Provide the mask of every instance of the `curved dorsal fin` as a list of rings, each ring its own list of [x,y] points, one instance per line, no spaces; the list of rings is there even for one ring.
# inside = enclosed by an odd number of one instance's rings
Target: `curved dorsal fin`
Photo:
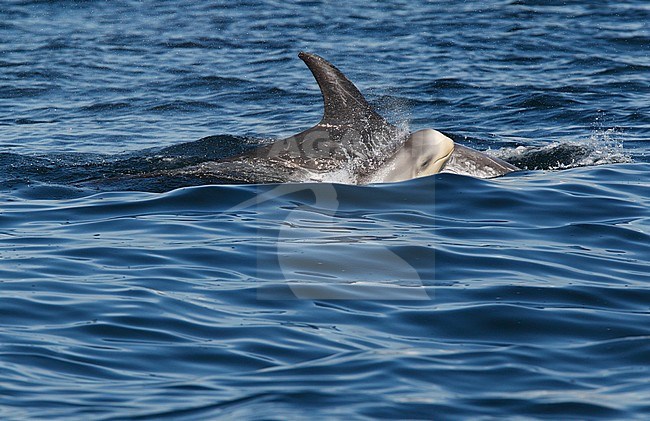
[[[345,75],[338,69],[320,56],[310,53],[300,52],[298,56],[304,61],[311,71],[319,86],[323,97],[324,105],[324,115],[320,124],[339,124],[363,119],[378,118],[385,121],[380,115],[378,115],[353,83],[349,81]]]

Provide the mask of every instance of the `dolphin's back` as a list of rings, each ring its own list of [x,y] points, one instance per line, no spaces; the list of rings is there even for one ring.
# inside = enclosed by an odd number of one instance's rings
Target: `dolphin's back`
[[[454,150],[450,158],[447,162],[442,172],[446,172],[483,178],[490,178],[500,176],[520,169],[505,161],[470,148],[455,143]]]

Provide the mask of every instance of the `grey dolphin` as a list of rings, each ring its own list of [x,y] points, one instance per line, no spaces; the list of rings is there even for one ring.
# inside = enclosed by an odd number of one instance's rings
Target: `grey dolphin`
[[[323,117],[318,124],[298,134],[255,149],[249,152],[220,161],[205,163],[178,171],[178,175],[217,176],[229,181],[264,183],[318,181],[335,181],[359,184],[392,182],[439,173],[451,159],[455,162],[452,169],[468,161],[478,169],[486,166],[490,169],[489,176],[496,176],[516,168],[504,162],[500,164],[502,173],[497,172],[499,160],[454,143],[450,138],[432,129],[420,130],[410,134],[391,124],[374,110],[357,88],[341,71],[324,59],[314,54],[302,52],[297,56],[305,62],[319,85],[324,105]],[[462,173],[482,177],[480,171]]]
[[[409,134],[389,123],[375,111],[356,87],[340,70],[324,59],[314,54],[302,52],[298,56],[306,63],[320,87],[324,104],[324,116],[317,125],[292,137],[277,141],[270,145],[252,151],[248,156],[257,158],[258,170],[260,163],[275,165],[276,171],[281,167],[292,170],[289,181],[333,181],[321,178],[318,174],[331,174],[345,167],[350,173],[345,174],[358,184],[400,181],[433,174],[443,171],[483,178],[497,177],[519,169],[503,160],[455,143],[448,137],[433,129],[425,129]]]
[[[356,87],[339,69],[315,54],[301,52],[298,57],[303,60],[311,71],[319,86],[323,97],[324,111],[321,121],[313,127],[295,135],[220,162],[201,164],[199,168],[207,173],[231,173],[241,182],[242,174],[246,174],[245,181],[258,182],[344,181],[360,184],[395,181],[439,172],[453,148],[453,142],[440,133],[430,129],[420,131],[410,134],[391,124],[375,111]],[[337,174],[343,179],[337,180]]]

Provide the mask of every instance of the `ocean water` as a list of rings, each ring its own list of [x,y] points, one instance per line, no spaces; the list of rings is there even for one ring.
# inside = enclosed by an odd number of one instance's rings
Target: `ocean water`
[[[0,5],[0,414],[2,420],[235,419],[649,419],[650,410],[650,7],[646,1],[549,1],[351,2],[65,1],[6,1]],[[390,121],[413,130],[433,126],[460,143],[495,154],[525,169],[490,181],[447,173],[398,183],[368,186],[323,183],[226,185],[208,177],[172,177],[170,170],[207,162],[304,130],[317,122],[323,112],[319,90],[309,71],[296,56],[299,51],[317,52],[340,68]]]

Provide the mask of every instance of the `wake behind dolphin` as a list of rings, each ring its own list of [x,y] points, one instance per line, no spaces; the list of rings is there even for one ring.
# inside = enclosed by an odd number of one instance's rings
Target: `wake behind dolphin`
[[[341,71],[324,59],[314,54],[301,52],[298,57],[303,60],[311,71],[321,90],[324,106],[323,117],[318,124],[296,135],[224,160],[209,162],[177,171],[177,175],[216,174],[230,182],[268,183],[289,182],[324,181],[363,184],[399,181],[439,173],[452,157],[454,162],[474,162],[477,168],[490,167],[491,171],[480,173],[494,176],[517,170],[514,166],[476,151],[469,153],[462,147],[458,153],[453,141],[441,133],[432,129],[421,130],[410,134],[391,124],[374,110],[357,88]]]

